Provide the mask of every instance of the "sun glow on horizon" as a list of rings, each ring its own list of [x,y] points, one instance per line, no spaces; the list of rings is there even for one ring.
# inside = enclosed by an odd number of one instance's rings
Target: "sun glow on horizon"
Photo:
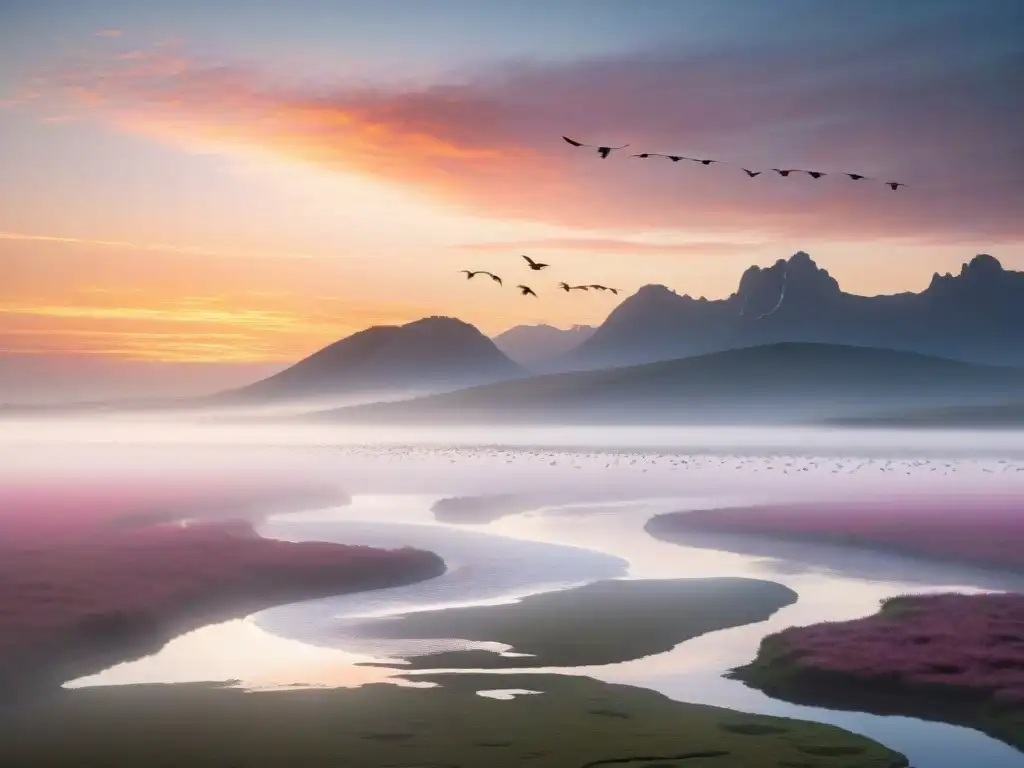
[[[867,54],[861,41],[845,55],[809,44],[782,61],[750,39],[741,50],[723,41],[680,40],[674,55],[651,58],[643,35],[628,43],[618,30],[567,55],[573,41],[520,28],[521,43],[484,25],[469,68],[460,42],[423,41],[416,23],[370,49],[363,40],[327,38],[306,18],[289,43],[270,27],[239,30],[211,9],[188,20],[156,15],[147,23],[114,14],[83,26],[36,11],[36,44],[0,52],[4,73],[0,134],[10,183],[0,193],[0,354],[75,354],[153,361],[290,362],[372,324],[400,324],[433,314],[459,317],[492,336],[517,324],[596,325],[638,287],[656,282],[693,297],[724,298],[736,290],[742,271],[806,251],[849,292],[870,295],[925,288],[933,272],[955,272],[977,252],[991,252],[1009,269],[1024,269],[1024,239],[1015,210],[1019,186],[1006,161],[1015,123],[1009,106],[989,99],[1008,84],[997,59],[1008,39],[970,38],[940,67],[905,68],[899,30]],[[733,167],[614,158],[604,161],[563,144],[562,131],[587,141],[624,139],[639,149],[692,151],[761,168],[790,161],[830,172],[822,180],[746,178]],[[844,170],[898,174],[912,186],[898,194],[838,178]],[[537,289],[537,299],[462,278],[461,269],[487,269]],[[616,286],[620,295],[557,292],[559,280]],[[956,147],[983,132],[994,154],[966,155]],[[553,266],[542,273],[523,273],[519,254],[533,253]],[[948,41],[922,31],[911,44],[947,52]],[[415,75],[386,77],[407,56]],[[806,79],[805,59],[821,63],[822,78]],[[764,100],[761,77],[769,77],[780,99]]]

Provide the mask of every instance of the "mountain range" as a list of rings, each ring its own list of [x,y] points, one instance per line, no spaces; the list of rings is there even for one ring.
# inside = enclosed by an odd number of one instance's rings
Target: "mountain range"
[[[492,338],[497,347],[512,360],[521,365],[538,369],[556,360],[592,336],[596,329],[588,325],[575,325],[568,329],[562,329],[546,324],[537,325],[518,325]]]
[[[868,297],[843,292],[837,281],[802,251],[767,268],[752,266],[742,274],[736,292],[722,300],[695,299],[660,285],[646,285],[620,303],[599,327],[579,326],[564,331],[549,325],[516,326],[490,340],[474,327],[453,318],[433,317],[400,326],[375,326],[341,340],[277,374],[230,394],[235,399],[280,399],[363,392],[378,395],[432,393],[539,373],[566,372],[638,365],[761,345],[796,342],[884,348],[985,364],[1024,367],[1024,273],[1005,270],[996,258],[982,253],[963,265],[958,275],[934,275],[925,291]]]
[[[1024,370],[969,363],[896,350],[804,342],[787,342],[736,349],[645,365],[546,375],[496,383],[397,402],[371,404],[331,410],[314,416],[354,424],[574,424],[702,424],[811,422],[930,405],[968,405],[1003,402],[1024,392]]]
[[[934,275],[925,291],[868,297],[843,292],[837,281],[802,251],[765,269],[753,265],[743,273],[736,292],[721,301],[680,295],[662,285],[645,285],[615,308],[591,336],[567,354],[560,363],[564,370],[590,369],[667,360],[733,348],[786,341],[812,342],[884,347],[982,363],[1024,366],[1024,272],[1006,271],[996,258],[983,253],[962,266],[959,274]]]
[[[962,266],[958,274],[935,275],[924,291],[869,297],[843,292],[837,281],[802,251],[767,268],[752,266],[743,273],[736,292],[722,300],[695,299],[660,285],[647,285],[622,301],[599,327],[578,326],[564,331],[548,325],[517,326],[491,340],[472,325],[451,317],[429,317],[402,325],[374,326],[339,340],[282,371],[252,384],[203,398],[178,399],[172,402],[102,403],[103,408],[209,406],[339,397],[336,404],[414,397],[544,373],[594,370],[675,360],[729,350],[791,342],[883,348],[983,364],[1024,366],[1024,272],[1008,271],[991,255],[981,254]],[[590,386],[595,380],[570,380],[579,386]],[[1020,402],[1024,390],[1020,390],[1007,400]],[[956,399],[931,405],[959,405]],[[5,413],[24,409],[11,405]],[[664,369],[689,372],[686,367]]]

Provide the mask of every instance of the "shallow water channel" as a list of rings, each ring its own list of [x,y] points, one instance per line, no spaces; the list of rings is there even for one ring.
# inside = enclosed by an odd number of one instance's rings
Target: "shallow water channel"
[[[960,768],[967,763],[993,768],[1024,768],[1024,754],[968,728],[907,718],[828,710],[776,701],[721,674],[754,658],[761,637],[789,626],[855,618],[875,613],[880,600],[892,595],[935,591],[1024,590],[1024,579],[876,554],[793,546],[780,558],[757,557],[657,541],[642,526],[655,513],[730,505],[741,499],[679,497],[541,507],[477,526],[438,523],[429,509],[438,496],[408,495],[359,495],[347,507],[273,517],[258,526],[262,536],[295,541],[315,540],[381,546],[413,546],[438,552],[450,566],[446,575],[404,587],[308,601],[277,607],[243,619],[206,627],[170,641],[159,653],[71,682],[69,686],[232,679],[249,688],[303,685],[357,685],[391,679],[402,672],[399,660],[393,668],[357,666],[360,661],[392,659],[449,648],[484,647],[508,652],[503,646],[455,641],[379,641],[345,631],[363,619],[463,605],[492,604],[608,578],[692,578],[738,576],[776,581],[796,590],[800,599],[763,622],[718,631],[684,642],[668,652],[618,664],[528,671],[584,674],[609,682],[643,686],[678,700],[832,724],[865,735],[907,755],[915,768]],[[514,675],[516,670],[487,670]],[[518,689],[511,678],[507,689]]]

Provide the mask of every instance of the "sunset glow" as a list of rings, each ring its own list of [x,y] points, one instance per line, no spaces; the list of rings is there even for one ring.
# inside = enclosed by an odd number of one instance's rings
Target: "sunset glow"
[[[618,285],[626,296],[644,284],[661,283],[693,296],[723,297],[735,290],[742,270],[806,250],[850,292],[873,294],[923,289],[934,272],[956,271],[977,252],[994,253],[1007,269],[1024,269],[1024,188],[1020,184],[1024,107],[1012,82],[1024,64],[1017,5],[906,3],[899,14],[865,2],[856,18],[787,6],[772,15],[751,3],[651,3],[649,14],[633,14],[626,4],[596,4],[581,30],[576,0],[520,16],[454,1],[438,5],[429,23],[405,4],[382,2],[370,10],[348,2],[252,12],[252,27],[236,24],[240,6],[217,2],[189,12],[103,0],[57,21],[47,4],[15,4],[0,33],[0,158],[6,177],[0,193],[0,354],[104,356],[136,361],[286,363],[371,324],[403,323],[428,315],[454,315],[492,334],[520,323],[600,323],[624,296],[557,293],[551,288],[563,279]],[[561,142],[563,133],[592,143],[629,143],[635,150],[712,156],[747,167],[813,167],[829,172],[823,179],[747,178],[734,167],[671,163],[616,155],[605,161]],[[553,263],[532,299],[462,279],[460,268],[489,269],[517,280],[523,251]],[[910,185],[894,194],[877,182],[893,178]],[[850,183],[839,173],[863,172],[876,182]]]

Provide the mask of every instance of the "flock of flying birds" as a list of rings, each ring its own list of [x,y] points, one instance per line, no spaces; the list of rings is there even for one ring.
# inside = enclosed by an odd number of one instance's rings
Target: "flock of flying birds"
[[[654,157],[666,158],[674,162],[686,160],[708,166],[715,164],[732,165],[722,160],[697,158],[680,155],[649,152],[641,152],[630,157],[644,159]],[[618,147],[593,145],[580,142],[562,135],[564,141],[575,147],[596,149],[599,156],[603,159],[607,158],[611,152],[624,149],[631,145],[625,144]],[[772,168],[770,170],[785,178],[795,174],[806,174],[815,180],[830,174],[821,171],[797,169]],[[871,180],[870,177],[857,173],[845,172],[837,175],[843,175],[854,181],[865,180]],[[907,185],[901,182],[887,181],[883,183],[894,191]],[[752,178],[766,172],[762,170],[753,170],[741,167],[748,177]]]
[[[567,293],[574,290],[587,291],[591,289],[599,291],[608,291],[618,295],[619,289],[599,284],[577,285],[573,286],[565,282],[559,282],[558,287]],[[467,280],[472,279],[477,275],[482,274],[487,276],[500,285],[504,285],[501,277],[491,272],[483,270],[464,270],[460,271],[466,275]],[[533,271],[539,271],[551,265],[535,261],[528,256],[524,255],[522,257],[526,262],[529,269]],[[523,296],[531,295],[536,297],[537,295],[532,288],[526,285],[521,284],[516,286]]]
[[[653,157],[666,158],[672,162],[689,161],[708,166],[715,164],[732,164],[716,159],[704,159],[680,155],[651,152],[641,152],[630,157],[645,159]],[[618,146],[607,146],[587,144],[562,135],[563,140],[574,147],[595,149],[600,158],[605,159],[614,151],[625,149],[629,144]],[[794,174],[805,174],[816,180],[830,174],[820,171],[789,168],[773,168],[769,169],[782,177],[787,178]],[[575,290],[586,291],[593,289],[599,291],[610,291],[614,294],[618,294],[618,289],[598,284],[580,285],[570,285],[564,281],[557,286],[567,293]],[[469,280],[480,274],[486,275],[499,284],[503,285],[502,277],[485,270],[462,270]],[[539,271],[550,265],[538,262],[523,254],[530,270]],[[854,181],[872,179],[860,173],[844,172],[840,174]],[[532,288],[520,283],[517,288],[523,296],[538,296]],[[767,171],[753,170],[741,166],[741,170],[751,179]],[[883,183],[894,191],[907,185],[901,182],[887,181]]]

